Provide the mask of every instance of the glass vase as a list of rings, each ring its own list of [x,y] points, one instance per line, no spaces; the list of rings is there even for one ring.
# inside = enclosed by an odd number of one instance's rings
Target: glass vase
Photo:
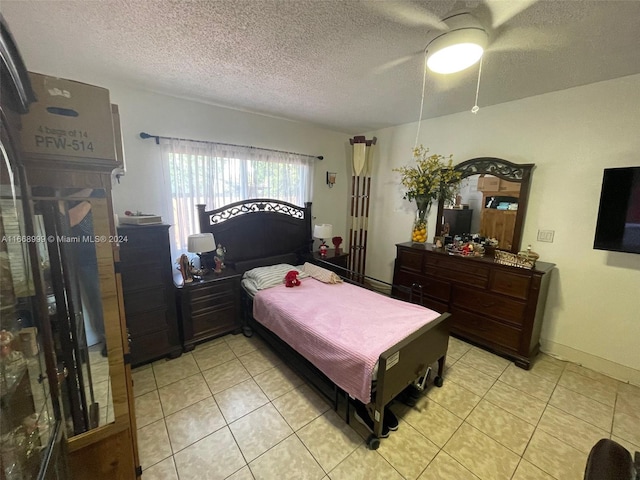
[[[417,208],[415,217],[412,228],[412,242],[417,243],[426,243],[428,232],[428,224],[427,219],[430,208],[430,203],[424,200],[416,199]]]

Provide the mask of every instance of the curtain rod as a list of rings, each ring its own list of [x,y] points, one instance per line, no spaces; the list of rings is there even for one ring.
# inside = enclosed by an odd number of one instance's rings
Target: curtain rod
[[[187,141],[203,143],[210,144],[222,145],[226,146],[247,148],[266,151],[296,155],[308,157],[315,158],[319,160],[323,160],[324,156],[318,156],[293,152],[250,146],[226,143],[209,141],[205,141],[181,138],[153,135],[143,132],[138,135],[143,139],[154,138],[157,145],[158,145],[160,139]]]

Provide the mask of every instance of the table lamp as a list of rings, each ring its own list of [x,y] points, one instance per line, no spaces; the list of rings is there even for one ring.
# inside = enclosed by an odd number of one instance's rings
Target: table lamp
[[[200,268],[204,270],[205,266],[203,263],[201,254],[213,251],[216,249],[216,245],[214,237],[212,233],[201,233],[189,235],[188,240],[187,251],[193,253],[197,253],[200,260]]]
[[[328,247],[325,242],[325,239],[331,238],[333,233],[331,224],[323,224],[319,225],[314,225],[313,237],[321,240],[321,244],[319,248],[319,252],[321,256],[325,257]]]

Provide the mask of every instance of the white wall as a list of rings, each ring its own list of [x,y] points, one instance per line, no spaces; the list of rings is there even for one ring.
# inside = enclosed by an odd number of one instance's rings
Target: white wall
[[[592,249],[603,170],[607,167],[640,165],[640,74],[480,109],[477,114],[461,113],[422,122],[419,141],[435,153],[453,154],[455,163],[476,157],[493,156],[519,163],[535,163],[522,245],[531,244],[544,261],[556,263],[557,267],[553,274],[542,333],[543,350],[636,383],[640,385],[640,255],[599,251]],[[370,221],[371,242],[367,259],[367,274],[391,281],[396,243],[409,241],[414,206],[403,200],[398,175],[390,169],[413,162],[411,152],[415,140],[417,124],[408,124],[366,134],[378,136],[373,191],[375,202]],[[536,242],[538,228],[556,230],[553,243]],[[435,225],[435,207],[430,216],[430,225]],[[433,236],[433,226],[428,235]]]
[[[166,190],[160,162],[160,148],[153,139],[142,140],[138,134],[143,131],[155,135],[180,137],[262,147],[324,156],[324,160],[315,162],[312,208],[317,223],[330,223],[334,225],[334,234],[343,236],[347,233],[344,212],[348,186],[347,176],[349,135],[295,122],[223,108],[136,89],[118,84],[106,84],[94,79],[87,79],[73,73],[55,72],[60,76],[101,86],[109,89],[112,103],[119,104],[127,171],[118,184],[114,181],[113,195],[115,213],[122,215],[127,210],[159,214],[165,219],[169,218]],[[337,182],[330,190],[325,181],[325,171],[337,172]]]

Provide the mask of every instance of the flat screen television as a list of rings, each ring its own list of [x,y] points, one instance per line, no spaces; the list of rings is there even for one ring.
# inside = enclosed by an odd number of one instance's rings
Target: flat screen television
[[[601,194],[594,243],[594,249],[634,253],[640,253],[640,166],[634,167],[610,168],[604,170]]]

